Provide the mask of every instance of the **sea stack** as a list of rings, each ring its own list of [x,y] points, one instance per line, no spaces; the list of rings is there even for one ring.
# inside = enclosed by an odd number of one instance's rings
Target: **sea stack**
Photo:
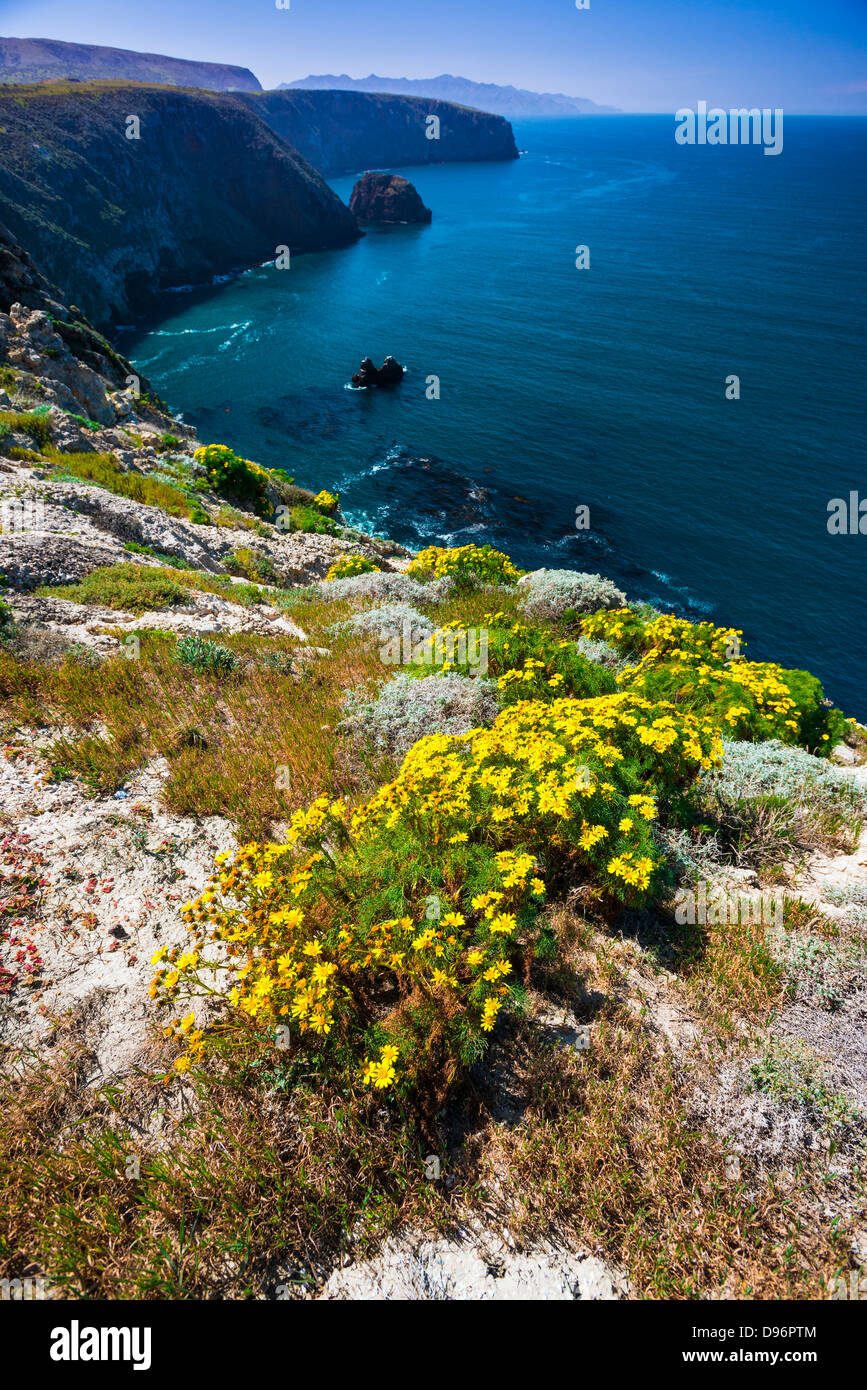
[[[398,175],[368,171],[358,180],[351,195],[349,207],[359,222],[386,224],[415,223],[431,223],[433,213],[423,203],[415,187],[406,179]]]
[[[352,383],[357,387],[384,386],[397,384],[402,380],[405,368],[392,356],[387,356],[381,368],[377,368],[370,357],[363,358],[359,371],[352,376]]]

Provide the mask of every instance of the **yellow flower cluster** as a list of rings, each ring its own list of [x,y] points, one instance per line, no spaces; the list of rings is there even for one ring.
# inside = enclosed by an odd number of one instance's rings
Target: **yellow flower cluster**
[[[350,577],[379,570],[379,566],[366,557],[357,554],[342,557],[330,567],[325,577],[326,581]]]
[[[690,781],[720,758],[717,738],[699,720],[623,691],[593,700],[524,701],[504,711],[490,729],[424,738],[410,750],[397,777],[357,810],[323,796],[293,816],[285,844],[243,845],[230,861],[220,855],[215,877],[201,896],[183,910],[194,937],[191,950],[158,954],[154,994],[173,1003],[181,989],[200,984],[204,969],[227,969],[231,977],[227,998],[243,1017],[269,1029],[284,1024],[297,1042],[324,1047],[338,1027],[343,1038],[372,1013],[371,999],[385,978],[429,1020],[441,1015],[488,1035],[494,1026],[545,891],[543,865],[567,859],[624,899],[648,889],[656,862],[650,831],[659,795]],[[378,1059],[368,1053],[361,1072],[364,1083],[383,1089],[397,1078],[399,1059],[409,1065],[413,1044],[406,1032],[406,1009],[396,1008],[391,1018],[380,1015],[386,1043]],[[392,842],[395,835],[410,835],[401,915],[365,915],[373,892],[392,894],[403,863]],[[412,855],[432,854],[441,867],[441,885],[433,897],[418,886]],[[205,944],[218,946],[218,959],[203,964]]]
[[[395,1079],[396,1075],[394,1064],[398,1056],[398,1049],[391,1045],[387,1045],[382,1049],[379,1061],[372,1061],[367,1057],[362,1079],[365,1084],[372,1084],[375,1088],[383,1089],[391,1085]]]
[[[488,583],[514,584],[520,576],[520,572],[507,555],[488,546],[481,547],[471,544],[452,548],[431,546],[419,551],[406,572],[413,577],[423,579],[451,576],[460,579],[472,577]]]
[[[314,505],[325,513],[334,511],[338,507],[339,498],[339,494],[323,489],[313,499]]]
[[[582,621],[582,631],[586,637],[608,641],[623,651],[637,654],[640,659],[617,674],[618,686],[657,698],[675,698],[686,707],[701,711],[734,738],[777,737],[786,742],[797,742],[803,710],[779,665],[751,662],[742,658],[742,632],[732,628],[718,628],[708,622],[696,624],[665,614],[646,623],[630,609],[591,614]]]

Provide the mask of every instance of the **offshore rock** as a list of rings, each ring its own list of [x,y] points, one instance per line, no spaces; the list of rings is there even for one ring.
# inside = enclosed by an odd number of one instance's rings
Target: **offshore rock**
[[[363,359],[359,371],[352,376],[352,384],[357,387],[384,386],[401,383],[405,368],[390,355],[385,358],[382,368],[377,368],[370,357]]]
[[[368,171],[355,184],[349,203],[350,210],[360,222],[387,224],[412,223],[431,223],[432,211],[424,205],[420,196],[412,183],[399,175]]]

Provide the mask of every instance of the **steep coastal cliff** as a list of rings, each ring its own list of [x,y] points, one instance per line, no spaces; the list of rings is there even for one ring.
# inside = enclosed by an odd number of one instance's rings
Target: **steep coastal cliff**
[[[323,91],[283,90],[246,95],[238,98],[252,110],[258,112],[271,128],[326,176],[375,168],[458,161],[507,160],[519,158],[510,124],[503,117],[433,99],[336,90]],[[428,120],[435,116],[439,125]]]
[[[434,101],[343,92],[216,93],[125,83],[60,84],[20,86],[0,92],[0,197],[9,231],[32,252],[49,277],[100,327],[128,319],[146,306],[161,289],[184,283],[203,283],[237,268],[274,258],[279,245],[302,251],[345,246],[359,235],[355,219],[317,172],[400,164],[518,157],[510,127],[504,119]]]
[[[51,39],[27,38],[0,38],[0,81],[7,83],[29,83],[72,78],[78,80],[126,80],[219,90],[261,90],[258,80],[249,69],[232,65],[188,60],[103,46],[63,42]]]
[[[20,87],[0,93],[0,124],[5,130],[0,161],[0,198],[9,230],[26,246],[49,277],[100,326],[130,317],[159,290],[180,283],[203,282],[241,266],[274,258],[278,245],[302,251],[343,246],[359,236],[353,216],[317,173],[233,95],[120,83]]]

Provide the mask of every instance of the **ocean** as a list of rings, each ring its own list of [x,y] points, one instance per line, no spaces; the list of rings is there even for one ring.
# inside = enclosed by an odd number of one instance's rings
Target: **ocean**
[[[867,119],[795,117],[785,119],[783,153],[768,157],[760,146],[679,146],[673,116],[627,116],[515,122],[520,161],[402,168],[433,212],[432,225],[374,229],[348,250],[293,257],[291,268],[258,267],[216,286],[166,296],[155,319],[122,337],[119,344],[204,440],[227,443],[247,457],[288,470],[302,486],[337,488],[350,522],[412,545],[490,541],[523,565],[590,569],[610,576],[633,598],[744,630],[747,656],[812,670],[843,710],[867,722],[864,583],[867,535],[828,533],[828,502],[856,493],[867,502],[864,303]],[[349,389],[363,355],[379,361],[390,352],[408,367],[403,384],[391,391]],[[354,176],[329,182],[347,202]],[[739,378],[739,399],[726,398],[731,377]]]

